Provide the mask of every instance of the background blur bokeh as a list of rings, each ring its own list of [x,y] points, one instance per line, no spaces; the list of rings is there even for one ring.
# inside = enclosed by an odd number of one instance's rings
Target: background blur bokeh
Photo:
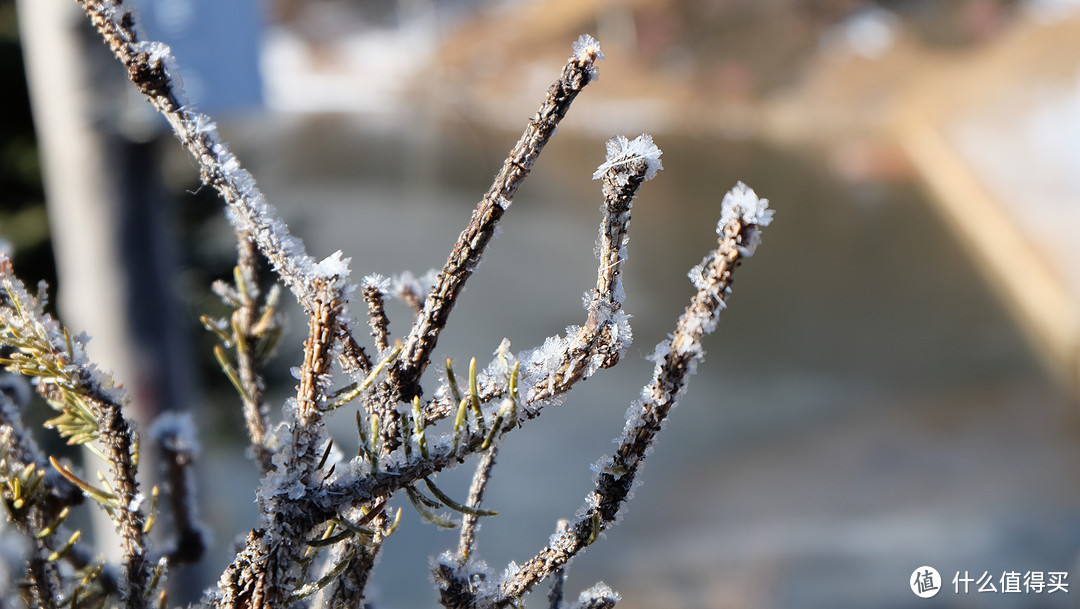
[[[579,98],[506,215],[500,234],[463,295],[433,361],[486,359],[504,336],[520,351],[582,319],[581,294],[592,285],[600,189],[590,178],[611,135],[650,132],[663,151],[664,172],[643,187],[634,209],[625,279],[636,342],[622,364],[598,375],[507,441],[485,502],[501,514],[482,523],[479,552],[494,567],[527,559],[547,541],[557,519],[572,516],[592,483],[589,465],[605,454],[653,365],[642,358],[671,329],[692,291],[684,273],[712,246],[720,198],[739,179],[769,199],[777,214],[757,254],[740,270],[730,308],[706,346],[708,355],[650,459],[622,522],[571,566],[568,597],[602,579],[622,593],[626,608],[1068,607],[1076,594],[953,592],[953,575],[1009,572],[1080,572],[1080,421],[1077,409],[1080,183],[1080,36],[1076,3],[1062,1],[796,0],[388,0],[376,2],[275,0],[263,4],[242,48],[230,49],[228,36],[209,39],[221,56],[255,58],[259,79],[237,79],[243,93],[199,101],[214,107],[221,132],[292,229],[318,258],[343,249],[356,275],[416,273],[438,266],[581,32],[597,35],[606,54],[599,77]],[[238,403],[208,355],[212,339],[197,330],[197,314],[220,311],[207,285],[231,272],[235,246],[213,191],[200,187],[194,165],[159,123],[136,117],[146,104],[122,97],[97,98],[96,123],[152,158],[162,194],[153,204],[169,209],[150,236],[173,243],[165,290],[181,304],[174,322],[190,352],[204,353],[179,401],[195,410],[204,436],[201,501],[216,543],[204,567],[174,573],[178,598],[211,584],[230,557],[234,538],[254,525],[255,466],[245,458]],[[0,3],[5,111],[0,169],[0,230],[27,281],[54,276],[20,63],[13,3]],[[385,547],[373,586],[378,608],[436,606],[427,559],[456,544],[456,537],[410,515]],[[304,322],[296,312],[269,377],[275,405],[290,394],[303,338]],[[170,14],[198,34],[198,2],[144,2],[167,34]],[[922,565],[934,566],[946,580],[942,593],[926,601],[913,596],[907,580]],[[351,413],[341,413],[334,436],[347,453],[356,442]],[[464,497],[470,470],[442,473],[440,487]],[[408,331],[407,310],[391,307],[392,337]],[[120,80],[103,56],[98,78]],[[1049,312],[1036,304],[1056,297],[1065,303]],[[987,217],[1009,219],[1004,237]],[[542,589],[529,606],[545,606]]]

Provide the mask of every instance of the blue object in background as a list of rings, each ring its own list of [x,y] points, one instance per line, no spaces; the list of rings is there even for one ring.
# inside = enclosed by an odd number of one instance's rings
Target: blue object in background
[[[239,112],[263,105],[262,81],[259,70],[259,38],[262,20],[256,0],[140,0],[143,23],[149,37],[169,44],[180,68],[187,97],[200,111],[217,115]]]

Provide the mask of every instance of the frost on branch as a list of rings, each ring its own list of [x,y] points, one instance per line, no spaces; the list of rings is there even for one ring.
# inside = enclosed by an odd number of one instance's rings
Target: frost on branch
[[[771,223],[774,211],[768,208],[768,199],[759,198],[753,190],[740,181],[724,197],[721,204],[721,218],[717,227],[718,235],[722,234],[723,226],[736,219],[752,227],[739,245],[741,255],[745,257],[752,257],[760,240],[760,231],[757,227],[764,227]]]
[[[571,609],[610,609],[616,605],[621,598],[620,595],[603,582],[602,581],[580,594],[577,603],[571,606]]]
[[[216,585],[197,606],[205,608],[334,607],[365,605],[364,588],[379,549],[400,521],[388,507],[406,496],[424,519],[441,526],[458,526],[437,511],[446,508],[463,514],[459,550],[432,563],[442,603],[448,609],[518,606],[525,592],[564,566],[618,521],[620,506],[631,498],[638,469],[704,353],[700,339],[713,330],[730,290],[732,271],[756,249],[759,228],[772,221],[767,202],[741,183],[722,199],[718,246],[692,273],[697,291],[669,339],[655,349],[653,377],[629,411],[617,451],[600,461],[592,490],[574,519],[568,520],[533,558],[497,571],[480,561],[474,534],[476,518],[497,513],[479,505],[501,441],[599,370],[616,365],[629,349],[631,333],[620,272],[627,257],[630,212],[639,187],[662,170],[661,151],[646,134],[632,140],[618,135],[606,143],[606,157],[592,177],[601,180],[604,203],[597,243],[597,281],[584,296],[587,318],[536,348],[513,355],[505,339],[483,373],[471,361],[467,385],[458,383],[449,361],[440,387],[426,398],[421,384],[441,332],[519,188],[579,93],[598,76],[596,62],[605,58],[596,39],[584,34],[573,45],[573,51],[439,269],[423,278],[368,276],[361,289],[379,359],[369,361],[351,328],[348,259],[339,251],[317,263],[284,224],[206,116],[193,112],[183,99],[179,72],[167,45],[143,39],[135,12],[119,0],[78,0],[135,85],[165,117],[199,165],[202,180],[220,191],[240,244],[235,288],[218,289],[236,315],[205,324],[237,353],[237,365],[221,356],[219,362],[262,430],[250,431],[253,445],[261,447],[262,482],[254,492],[261,514]],[[124,608],[143,609],[153,595],[162,562],[146,538],[154,500],[137,486],[137,437],[121,414],[119,394],[84,356],[81,340],[69,338],[9,276],[9,263],[1,257],[0,338],[20,352],[4,365],[38,378],[38,390],[60,410],[65,437],[100,447],[111,473],[100,490],[55,464],[62,476],[107,509],[122,533],[124,548],[116,585],[98,601],[117,591]],[[254,269],[255,245],[303,306],[309,325],[295,396],[284,403],[282,421],[269,437],[253,342],[273,325],[273,301],[260,308]],[[165,418],[147,436],[164,454],[176,526],[191,546],[204,543],[195,514],[189,462],[196,454],[191,420]],[[359,448],[351,459],[333,458],[326,416],[340,408],[355,417]],[[465,504],[436,486],[436,475],[478,455],[483,455]],[[390,294],[405,300],[418,313],[406,334],[392,342],[383,298]],[[58,570],[32,583],[42,599],[74,598],[78,579]],[[586,591],[572,607],[595,609],[613,606],[619,597],[602,583]],[[342,370],[354,382],[336,388]],[[168,559],[184,560],[179,546]]]
[[[607,153],[605,162],[599,166],[592,176],[594,180],[601,178],[606,171],[614,167],[626,166],[637,160],[643,160],[646,164],[646,170],[643,179],[647,181],[653,179],[662,167],[660,159],[662,152],[653,142],[652,137],[646,133],[632,140],[628,140],[625,136],[618,135],[607,142]]]
[[[697,292],[676,324],[675,333],[656,347],[651,357],[655,364],[651,382],[642,389],[640,400],[633,403],[627,411],[626,421],[615,452],[597,463],[594,490],[588,494],[571,524],[559,528],[544,548],[501,583],[501,593],[508,598],[518,598],[542,580],[560,569],[574,557],[597,540],[603,531],[618,522],[621,506],[632,498],[640,466],[653,450],[655,440],[668,416],[684,393],[704,354],[702,338],[715,329],[719,313],[725,308],[734,270],[745,256],[742,245],[748,233],[771,221],[771,211],[766,210],[766,203],[741,183],[722,203],[724,213],[717,246],[695,270]],[[610,607],[617,598],[601,595],[596,604],[587,606]]]
[[[582,34],[572,45],[574,53],[574,59],[581,64],[587,66],[587,74],[590,82],[598,79],[598,70],[594,63],[598,60],[604,60],[604,56],[600,48],[600,43],[594,38],[587,34]]]

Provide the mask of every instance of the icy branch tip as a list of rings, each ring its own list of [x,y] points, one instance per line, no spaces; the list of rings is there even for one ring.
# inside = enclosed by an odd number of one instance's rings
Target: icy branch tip
[[[389,278],[379,274],[370,274],[363,278],[362,285],[366,288],[373,288],[384,294],[390,293],[391,281]]]
[[[351,259],[344,257],[342,251],[338,250],[332,254],[316,264],[313,270],[318,275],[330,279],[344,279],[349,276],[350,270],[348,264]]]
[[[581,66],[586,68],[587,77],[585,81],[587,83],[594,81],[598,79],[598,69],[594,63],[598,60],[603,60],[604,56],[600,48],[599,42],[594,38],[587,34],[583,34],[573,44],[574,55],[572,60],[577,62]]]
[[[606,143],[607,150],[606,161],[597,168],[592,177],[599,180],[608,169],[626,165],[635,160],[644,160],[646,164],[646,171],[643,178],[647,181],[653,179],[659,170],[663,169],[660,159],[662,152],[653,142],[652,137],[647,134],[643,134],[632,141],[623,136],[616,136]]]
[[[738,220],[746,224],[761,226],[766,226],[771,223],[774,211],[768,208],[768,199],[758,197],[752,189],[740,181],[724,197],[721,204],[721,218],[716,232],[721,233],[724,225],[733,220]]]
[[[582,34],[573,44],[574,58],[581,62],[591,64],[598,60],[604,60],[604,56],[600,48],[600,43],[594,38],[587,34]]]

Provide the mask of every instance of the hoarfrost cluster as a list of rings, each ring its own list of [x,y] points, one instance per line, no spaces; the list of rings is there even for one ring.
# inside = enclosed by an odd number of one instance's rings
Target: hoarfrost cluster
[[[587,34],[583,34],[571,45],[574,53],[573,59],[586,66],[587,81],[590,82],[598,79],[598,68],[594,65],[597,60],[604,60],[604,56],[600,48],[600,43],[594,38]]]
[[[652,137],[647,134],[643,134],[631,140],[621,135],[616,136],[606,143],[607,151],[605,162],[599,166],[592,176],[594,180],[599,179],[611,168],[627,166],[632,162],[638,160],[644,161],[647,167],[644,177],[646,181],[653,179],[662,167],[660,159],[662,152],[653,142]]]

